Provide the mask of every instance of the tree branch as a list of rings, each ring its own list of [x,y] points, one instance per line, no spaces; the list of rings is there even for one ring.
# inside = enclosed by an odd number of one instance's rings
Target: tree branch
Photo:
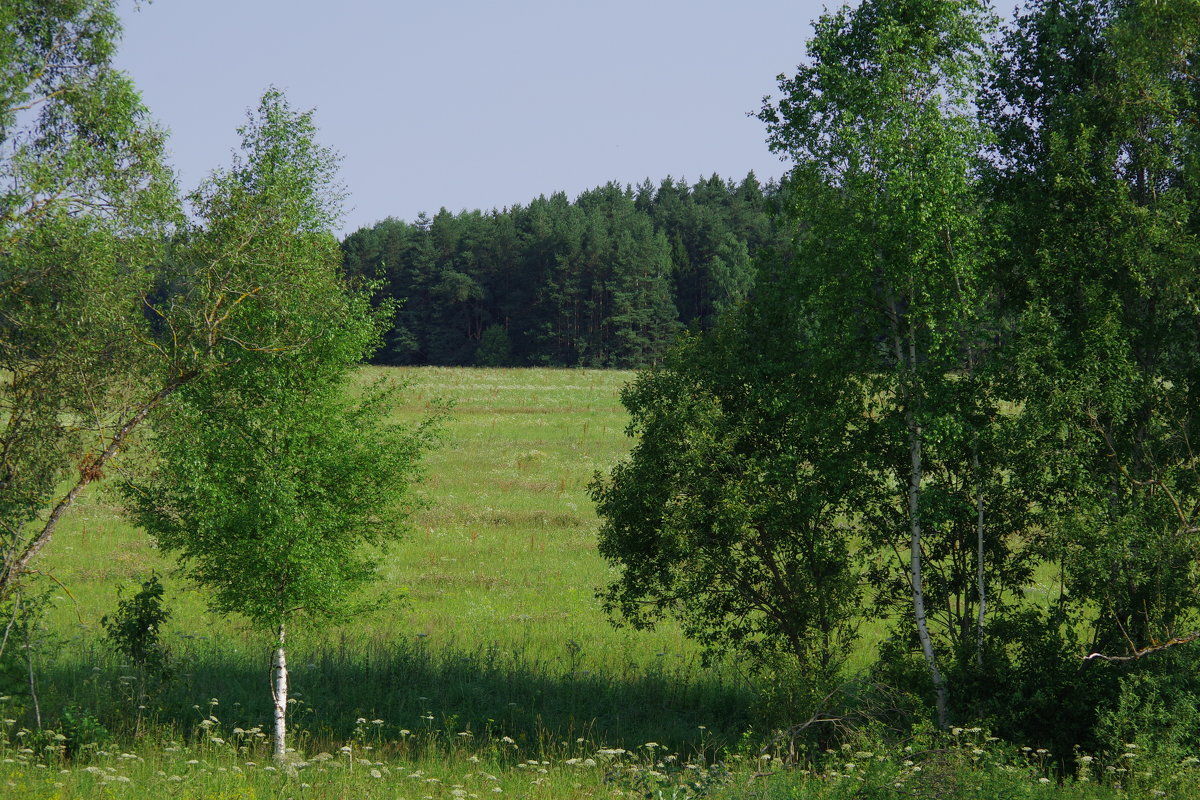
[[[41,531],[27,544],[19,555],[10,560],[6,559],[0,579],[0,598],[4,597],[20,579],[28,564],[51,539],[61,518],[90,483],[102,477],[103,467],[120,449],[128,437],[149,414],[155,408],[178,389],[201,374],[198,370],[191,370],[177,375],[141,405],[113,435],[105,449],[97,456],[85,459],[79,466],[79,477],[74,485],[52,510]]]

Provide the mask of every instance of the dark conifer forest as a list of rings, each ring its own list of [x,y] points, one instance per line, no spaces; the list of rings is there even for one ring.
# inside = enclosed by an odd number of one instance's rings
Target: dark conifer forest
[[[682,329],[709,330],[719,315],[744,297],[753,281],[755,257],[766,248],[782,253],[790,240],[771,219],[781,191],[776,183],[761,184],[752,172],[738,182],[714,175],[695,183],[669,178],[628,188],[612,183],[583,192],[572,201],[562,191],[502,210],[424,213],[411,223],[390,218],[350,234],[342,244],[346,271],[352,277],[376,282],[376,298],[394,300],[400,306],[375,363],[400,365],[569,366],[637,368],[657,362]]]

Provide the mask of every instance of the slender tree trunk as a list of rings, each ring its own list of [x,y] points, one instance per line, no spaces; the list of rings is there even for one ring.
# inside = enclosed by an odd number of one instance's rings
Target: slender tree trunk
[[[947,727],[946,690],[936,657],[928,627],[922,576],[922,529],[920,509],[920,495],[923,476],[922,445],[922,429],[916,418],[913,407],[912,386],[902,389],[909,395],[903,399],[905,424],[908,432],[911,465],[908,488],[908,504],[910,524],[910,575],[915,623],[919,642],[930,673],[935,692],[938,726],[943,729]],[[907,359],[900,332],[900,314],[894,297],[891,301],[891,320],[898,368],[909,372],[905,379],[911,381],[917,367],[917,360],[915,336],[910,326],[907,344]]]
[[[908,496],[911,531],[910,574],[912,586],[914,614],[918,637],[931,677],[936,697],[936,706],[939,728],[947,728],[946,689],[937,662],[931,637],[928,628],[922,577],[922,527],[920,515],[920,492],[922,476],[921,428],[915,421],[911,408],[905,415],[908,424],[911,467]]]
[[[272,690],[274,702],[273,754],[276,761],[283,761],[286,757],[286,718],[288,694],[288,674],[285,650],[285,626],[281,620],[277,630],[277,647],[273,661]]]
[[[984,526],[984,495],[977,441],[973,448],[972,457],[976,483],[976,496],[977,572],[978,602],[977,633],[977,666],[983,668],[985,639],[985,622],[987,602],[985,571]]]
[[[25,652],[27,664],[29,689],[34,711],[36,725],[39,732],[43,729],[38,696],[34,659],[35,655],[32,626],[36,620],[29,620],[26,629]]]

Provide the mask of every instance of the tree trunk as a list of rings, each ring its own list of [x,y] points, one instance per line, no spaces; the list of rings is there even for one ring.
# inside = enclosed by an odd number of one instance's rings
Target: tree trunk
[[[920,516],[920,491],[922,475],[921,428],[915,421],[911,408],[905,414],[908,425],[911,461],[912,465],[908,490],[908,499],[911,529],[910,574],[912,586],[914,614],[918,637],[931,677],[935,692],[938,726],[943,729],[947,728],[946,693],[944,682],[937,663],[932,641],[928,628],[922,577],[922,528]]]
[[[893,297],[890,301],[890,320],[892,327],[897,368],[908,373],[902,379],[910,383],[901,390],[907,394],[902,400],[905,422],[908,433],[911,464],[908,486],[908,505],[910,524],[910,575],[915,623],[919,642],[930,673],[935,693],[938,724],[941,729],[947,728],[946,691],[929,632],[923,587],[922,564],[922,530],[920,510],[920,493],[923,476],[922,447],[922,430],[916,419],[912,385],[917,367],[917,359],[915,333],[909,324],[906,355],[900,329],[900,312]]]
[[[277,633],[277,647],[273,663],[272,688],[274,703],[273,755],[276,761],[284,761],[286,757],[286,718],[288,694],[288,675],[285,650],[285,624],[280,621]]]
[[[977,544],[977,576],[978,598],[977,639],[977,665],[982,669],[984,658],[985,632],[985,620],[987,601],[985,573],[984,521],[984,499],[983,486],[978,449],[976,442],[972,453],[976,484],[976,504],[977,518],[976,522]]]

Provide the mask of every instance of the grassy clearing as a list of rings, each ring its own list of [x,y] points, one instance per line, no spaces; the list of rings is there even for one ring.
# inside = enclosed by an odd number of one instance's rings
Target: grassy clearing
[[[1153,768],[1151,776],[1097,770],[1093,782],[1057,784],[1038,755],[1002,749],[971,733],[956,748],[930,743],[889,751],[881,745],[825,754],[806,770],[779,767],[781,754],[758,750],[751,688],[733,663],[702,667],[697,651],[672,625],[650,633],[612,628],[593,595],[610,575],[595,546],[596,519],[585,490],[595,471],[607,469],[629,447],[618,393],[632,373],[580,370],[364,369],[360,380],[399,379],[410,384],[394,414],[405,422],[423,418],[439,399],[453,403],[442,448],[429,459],[425,509],[414,518],[414,534],[385,557],[382,581],[371,600],[380,606],[332,626],[295,633],[291,653],[296,765],[278,769],[269,758],[268,636],[207,612],[202,594],[182,582],[144,536],[120,520],[105,494],[92,494],[75,510],[39,566],[50,576],[48,628],[32,640],[32,658],[44,728],[38,731],[30,701],[18,693],[27,675],[9,676],[18,690],[0,701],[0,796],[39,798],[94,797],[249,798],[286,797],[421,799],[498,796],[542,798],[663,797],[847,798],[852,797],[1059,797],[1196,796],[1195,768]],[[171,681],[155,681],[120,663],[103,640],[100,617],[115,610],[118,586],[131,590],[154,569],[164,574],[171,617],[166,633],[176,671]]]
[[[606,621],[593,594],[609,575],[594,546],[596,520],[585,490],[595,471],[608,468],[627,448],[619,390],[632,373],[575,370],[370,369],[362,373],[363,382],[383,378],[408,382],[396,419],[415,422],[442,400],[453,404],[442,448],[429,458],[424,509],[414,518],[414,534],[385,556],[382,581],[370,601],[379,606],[333,626],[294,633],[291,653],[298,745],[335,751],[357,734],[359,719],[380,720],[373,735],[403,742],[401,731],[508,737],[529,753],[581,739],[594,749],[663,741],[679,752],[709,752],[734,741],[746,725],[749,691],[732,666],[701,667],[696,649],[671,626],[649,634],[615,629]],[[221,724],[246,730],[268,725],[267,637],[241,622],[210,615],[200,592],[171,575],[171,564],[117,515],[110,498],[99,492],[79,504],[40,566],[52,578],[50,630],[34,642],[35,670],[44,722],[55,726],[60,709],[77,706],[129,747],[148,732],[152,741],[196,742],[209,700],[218,700]],[[116,607],[118,586],[130,591],[153,570],[163,572],[171,618],[165,632],[176,666],[176,678],[165,684],[144,680],[110,654],[99,621]]]

